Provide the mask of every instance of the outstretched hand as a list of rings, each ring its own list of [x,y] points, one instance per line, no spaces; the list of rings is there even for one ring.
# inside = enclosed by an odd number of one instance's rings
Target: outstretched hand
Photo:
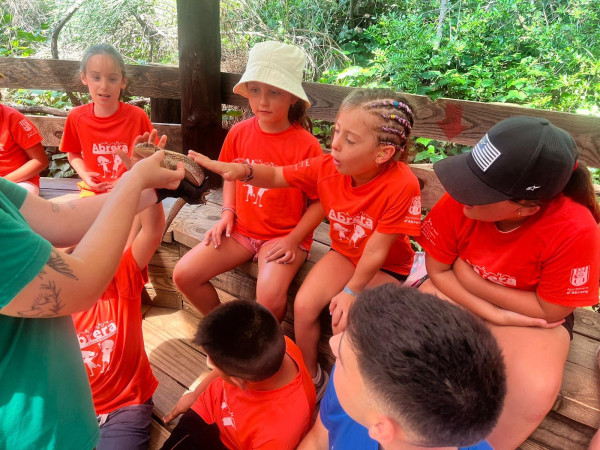
[[[144,158],[142,156],[135,152],[135,146],[145,143],[151,144],[155,144],[159,148],[164,149],[167,141],[167,136],[163,135],[157,142],[158,131],[154,129],[150,132],[146,132],[143,134],[138,136],[134,139],[132,152],[132,156],[130,157],[120,149],[116,150],[116,154],[120,157],[125,167],[129,170],[138,162]]]
[[[247,169],[243,164],[237,163],[229,163],[213,160],[203,155],[192,150],[189,149],[188,156],[201,166],[209,170],[222,176],[225,181],[232,181],[244,179],[247,175]]]
[[[163,417],[163,423],[167,424],[172,420],[184,413],[193,406],[198,396],[193,392],[189,392],[184,394],[177,402],[171,411]]]

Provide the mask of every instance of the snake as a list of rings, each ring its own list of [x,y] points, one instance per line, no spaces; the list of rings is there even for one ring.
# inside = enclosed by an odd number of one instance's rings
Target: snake
[[[185,173],[184,179],[196,186],[201,186],[204,182],[206,177],[202,168],[197,163],[187,156],[180,153],[160,148],[150,143],[142,143],[135,146],[133,150],[135,153],[144,158],[149,157],[157,151],[162,150],[166,154],[160,166],[173,170],[177,168],[178,162],[183,162]],[[164,236],[175,218],[186,202],[183,198],[178,198],[171,208],[166,219],[163,235]],[[209,191],[208,188],[203,194],[200,203],[205,204],[207,195]]]

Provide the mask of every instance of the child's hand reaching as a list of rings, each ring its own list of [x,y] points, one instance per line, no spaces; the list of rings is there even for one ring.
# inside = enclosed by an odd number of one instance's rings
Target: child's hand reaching
[[[334,335],[342,332],[346,329],[349,310],[356,299],[356,297],[347,293],[342,291],[333,298],[330,304],[330,311],[332,318],[332,330]]]
[[[224,232],[226,237],[230,237],[233,227],[234,219],[233,214],[224,214],[221,220],[214,225],[211,229],[206,232],[203,243],[207,247],[212,240],[214,247],[218,248],[221,244]]]
[[[213,160],[203,155],[192,150],[189,149],[188,156],[201,166],[209,170],[222,176],[224,180],[229,181],[242,180],[248,176],[248,167],[240,163],[229,163]]]

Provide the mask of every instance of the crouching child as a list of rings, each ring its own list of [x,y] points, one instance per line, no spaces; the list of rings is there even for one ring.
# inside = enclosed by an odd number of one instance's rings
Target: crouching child
[[[203,347],[207,357],[207,364],[214,369],[194,391],[183,396],[172,411],[163,420],[168,422],[180,414],[185,413],[162,448],[179,450],[200,448],[221,449],[294,449],[311,426],[315,405],[315,389],[297,346],[282,333],[279,323],[269,310],[255,302],[237,300],[220,305],[203,319],[193,342]]]

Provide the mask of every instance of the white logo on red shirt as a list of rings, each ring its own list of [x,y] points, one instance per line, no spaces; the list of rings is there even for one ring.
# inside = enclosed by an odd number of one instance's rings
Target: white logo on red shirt
[[[420,196],[415,196],[413,199],[411,204],[408,210],[409,213],[413,215],[418,216],[420,217],[421,211],[421,200]]]
[[[111,360],[111,355],[114,349],[115,339],[109,339],[117,333],[117,325],[112,321],[107,321],[96,324],[92,331],[87,330],[78,334],[79,344],[82,352],[82,356],[84,363],[89,371],[91,376],[95,376],[94,369],[101,367],[100,373],[104,373],[109,369]],[[96,358],[101,354],[100,361]]]
[[[589,279],[590,265],[583,267],[579,268],[575,268],[571,270],[571,276],[570,281],[573,286],[581,286],[587,283]]]
[[[341,241],[346,241],[355,248],[359,248],[359,240],[367,236],[367,230],[372,230],[374,226],[373,219],[364,212],[356,216],[352,216],[345,212],[337,212],[331,208],[328,217],[332,224],[334,230],[338,232],[340,242]],[[350,237],[348,235],[352,233]]]
[[[29,132],[33,129],[31,125],[28,120],[24,119],[20,121],[19,124],[23,129],[25,132]]]

